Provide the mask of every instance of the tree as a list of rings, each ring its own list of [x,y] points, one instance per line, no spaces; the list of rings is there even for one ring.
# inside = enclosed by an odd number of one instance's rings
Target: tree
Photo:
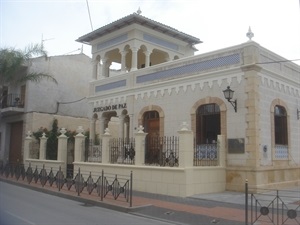
[[[47,52],[44,50],[43,45],[37,44],[31,44],[23,51],[12,48],[0,48],[0,83],[7,85],[17,85],[26,82],[26,81],[39,82],[43,79],[49,80],[57,84],[57,80],[48,74],[44,73],[27,72],[27,69],[32,58],[36,56],[42,56],[47,58]]]

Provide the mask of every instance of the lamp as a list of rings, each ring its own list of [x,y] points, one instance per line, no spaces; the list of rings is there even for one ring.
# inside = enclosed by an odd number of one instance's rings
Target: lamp
[[[234,91],[230,89],[230,86],[228,86],[227,89],[223,90],[224,97],[229,101],[234,108],[235,112],[237,112],[237,100],[232,101],[231,99],[233,98]]]
[[[300,110],[298,108],[297,110],[297,118],[299,121],[300,117]]]

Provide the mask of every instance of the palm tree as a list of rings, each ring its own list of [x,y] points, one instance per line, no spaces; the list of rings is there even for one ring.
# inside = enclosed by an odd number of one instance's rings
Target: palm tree
[[[39,82],[43,79],[46,79],[52,81],[57,84],[57,80],[48,74],[42,73],[29,73],[27,70],[30,62],[34,56],[42,56],[47,58],[47,53],[44,49],[42,44],[30,44],[24,51],[18,50],[13,49],[15,48],[0,48],[0,85],[17,85],[26,82],[26,81]]]

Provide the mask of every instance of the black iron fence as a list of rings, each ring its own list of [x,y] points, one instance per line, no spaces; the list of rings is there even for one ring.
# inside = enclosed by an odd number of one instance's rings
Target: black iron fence
[[[245,225],[254,225],[258,224],[271,225],[300,225],[300,190],[285,190],[263,189],[252,189],[248,187],[248,183],[246,181],[245,186]]]
[[[94,140],[90,140],[92,139],[85,141],[84,139],[83,144],[84,146],[85,144],[85,161],[92,162],[102,162],[102,139],[100,139],[98,144],[96,145],[94,144]]]
[[[193,165],[196,166],[218,166],[219,164],[219,153],[217,143],[209,144],[196,144],[196,142],[194,139],[194,156]]]
[[[148,136],[150,137],[146,137],[146,147],[145,160],[145,164],[151,165],[168,166],[172,167],[175,166],[179,166],[179,137],[173,136],[169,137],[163,136],[165,137],[152,137]]]
[[[112,138],[109,143],[109,147],[110,163],[130,164],[133,165],[135,162],[135,139],[133,138]]]
[[[36,184],[39,182],[42,187],[49,185],[51,188],[54,184],[60,192],[62,189],[70,191],[75,191],[78,196],[84,192],[90,195],[95,195],[99,197],[102,202],[106,198],[117,200],[121,200],[126,201],[132,208],[132,194],[133,176],[132,172],[127,176],[122,175],[105,174],[103,170],[102,170],[101,174],[91,173],[90,171],[87,175],[85,172],[81,172],[79,167],[77,174],[73,177],[66,177],[60,167],[58,171],[54,171],[51,167],[50,169],[46,169],[44,165],[42,169],[36,168],[32,168],[30,164],[26,170],[23,164],[8,164],[4,165],[0,165],[0,175],[7,178],[13,178],[19,181],[24,181],[30,184],[33,182]],[[85,181],[85,177],[87,177]]]

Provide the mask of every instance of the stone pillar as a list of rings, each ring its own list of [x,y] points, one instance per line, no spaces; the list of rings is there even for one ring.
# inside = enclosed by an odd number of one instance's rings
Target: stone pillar
[[[119,138],[124,138],[124,115],[120,115],[119,118]]]
[[[109,129],[107,128],[106,127],[105,132],[102,136],[102,163],[108,164],[109,162],[109,143],[111,136],[109,132]]]
[[[145,57],[145,68],[149,67],[150,65],[150,56],[152,52],[148,51],[144,51]]]
[[[108,59],[107,58],[103,58],[102,61],[102,72],[101,76],[104,78],[105,77],[107,77],[106,70],[107,69],[106,64]]]
[[[92,78],[96,80],[97,79],[98,71],[98,63],[97,59],[94,59],[93,62],[93,67],[92,74],[93,72],[92,77]]]
[[[29,132],[28,130],[27,135],[24,142],[24,153],[23,162],[25,165],[25,160],[30,158],[30,144],[32,141],[31,134],[32,134],[30,130]]]
[[[101,118],[99,120],[99,129],[100,127],[99,133],[100,138],[104,133],[104,120],[105,119]]]
[[[132,60],[131,71],[133,71],[137,70],[137,56],[138,48],[134,47],[131,48],[132,52]]]
[[[67,163],[67,142],[68,138],[65,134],[66,132],[65,128],[61,128],[60,132],[61,134],[58,138],[58,148],[57,157],[57,161],[59,161]]]
[[[128,51],[120,51],[121,57],[121,72],[126,72],[126,55]]]
[[[188,126],[186,122],[184,122],[183,121],[182,126],[180,131],[178,131],[179,137],[179,167],[184,168],[193,166],[193,133],[192,131],[188,129]]]
[[[47,139],[48,139],[45,135],[45,133],[43,133],[41,139],[40,137],[40,142],[39,155],[39,159],[41,160],[45,160],[46,158],[46,147]]]
[[[85,148],[84,141],[86,137],[86,136],[83,135],[83,130],[82,126],[79,126],[76,131],[77,131],[78,134],[75,136],[74,157],[74,162],[81,162],[85,161]]]
[[[133,128],[134,130],[133,125],[133,115],[131,114],[129,114],[129,138],[133,137]]]
[[[136,134],[135,132],[135,165],[143,165],[145,160],[145,138],[147,134],[148,133],[144,133],[144,127],[143,127],[140,125]]]
[[[224,167],[226,166],[226,160],[225,156],[226,144],[225,135],[218,135],[217,138],[218,139],[217,142],[218,153],[219,155],[218,154],[219,160],[219,166]]]

